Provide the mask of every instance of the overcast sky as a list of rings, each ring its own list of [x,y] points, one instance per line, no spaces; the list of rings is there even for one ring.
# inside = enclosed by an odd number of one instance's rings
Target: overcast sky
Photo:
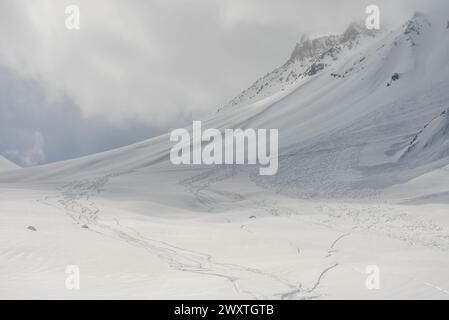
[[[65,159],[109,149],[148,138],[173,128],[185,125],[215,110],[250,85],[259,77],[285,62],[302,34],[317,35],[342,32],[350,22],[365,19],[365,7],[370,4],[380,5],[382,23],[401,23],[429,1],[423,0],[220,0],[57,0],[0,0],[0,153],[25,166]],[[81,30],[68,30],[65,25],[66,16],[65,7],[72,4],[79,5]]]

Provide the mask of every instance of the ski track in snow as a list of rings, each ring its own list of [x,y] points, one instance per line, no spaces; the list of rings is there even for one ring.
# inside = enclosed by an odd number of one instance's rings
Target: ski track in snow
[[[346,204],[339,204],[338,206],[322,205],[318,207],[326,216],[319,221],[327,225],[338,226],[351,232],[371,232],[406,242],[411,245],[421,245],[426,247],[443,251],[449,251],[449,232],[444,228],[433,221],[424,217],[418,218],[411,216],[405,209],[391,206],[385,204],[381,205],[367,205],[363,207],[350,206]]]
[[[224,279],[229,283],[233,291],[244,298],[259,299],[319,299],[326,295],[321,286],[326,276],[331,276],[334,269],[344,265],[338,258],[338,250],[344,240],[357,233],[361,234],[372,233],[402,241],[412,246],[420,245],[439,251],[449,251],[449,232],[431,220],[410,216],[402,206],[400,212],[397,207],[385,204],[371,205],[358,205],[341,203],[315,205],[318,215],[304,216],[294,207],[280,205],[277,200],[263,199],[247,199],[241,194],[233,192],[214,184],[222,182],[235,176],[238,171],[235,167],[211,168],[177,183],[182,186],[208,211],[212,212],[216,206],[228,201],[236,208],[250,208],[260,212],[266,212],[269,216],[282,219],[294,218],[306,224],[324,226],[338,234],[330,243],[322,258],[324,267],[317,271],[316,280],[307,279],[308,287],[302,282],[259,269],[238,264],[218,261],[213,255],[185,248],[145,236],[134,228],[127,226],[117,217],[108,217],[112,223],[106,223],[101,216],[102,210],[93,199],[102,192],[111,179],[122,174],[108,174],[97,178],[72,181],[59,188],[57,194],[46,196],[38,202],[60,209],[79,226],[87,226],[89,231],[114,239],[145,250],[167,264],[170,269],[210,277]],[[244,232],[254,233],[249,224],[243,224],[239,227]],[[269,289],[261,290],[253,286],[261,283],[266,284]],[[301,250],[296,245],[295,250],[300,254]],[[240,204],[239,201],[246,201],[246,205]]]
[[[343,235],[332,244],[329,253],[332,253],[334,247],[340,240],[354,232],[371,232],[406,242],[412,245],[419,245],[444,251],[449,251],[449,230],[432,220],[425,217],[416,217],[409,214],[406,207],[390,205],[386,203],[357,205],[341,203],[330,205],[318,205],[316,209],[324,215],[308,221],[314,223],[321,223],[337,231],[344,231]],[[233,200],[244,200],[240,194],[227,191],[225,193],[213,187],[213,184],[232,177],[237,174],[235,167],[228,168],[212,169],[182,182],[197,198],[203,204],[211,205],[215,203],[213,194],[226,194]],[[272,216],[298,216],[298,212],[290,207],[279,206],[276,201],[260,200],[252,200],[253,206],[268,213]]]
[[[111,174],[94,179],[87,179],[71,182],[61,187],[58,195],[46,197],[38,202],[63,210],[76,224],[86,226],[90,231],[122,241],[134,246],[140,247],[164,261],[171,269],[180,271],[226,279],[232,286],[236,293],[249,296],[254,299],[264,299],[280,297],[282,299],[309,299],[320,298],[320,294],[316,293],[325,275],[340,264],[335,263],[321,271],[315,283],[310,288],[304,287],[302,283],[297,284],[282,277],[259,269],[232,263],[217,262],[212,255],[172,245],[166,242],[149,238],[130,227],[122,225],[118,218],[113,218],[115,225],[104,224],[100,220],[101,210],[92,199],[95,195],[99,195],[111,178],[118,175]],[[193,181],[200,181],[211,176],[213,172],[208,172],[183,183],[203,204],[210,205],[214,203],[213,196],[205,193],[218,194],[228,196],[234,199],[243,199],[240,195],[230,192],[221,192],[208,188],[211,182],[201,185],[195,185]],[[265,283],[270,281],[285,288],[285,293],[274,293],[270,296],[245,288],[240,280],[250,279],[254,283]],[[227,175],[213,179],[217,182]]]
[[[404,242],[411,246],[421,246],[431,249],[445,252],[449,251],[449,231],[432,220],[425,217],[417,217],[410,215],[404,207],[399,207],[386,204],[364,204],[363,206],[351,204],[338,203],[334,205],[318,205],[317,210],[322,214],[312,218],[299,218],[306,223],[323,225],[336,232],[342,233],[330,245],[325,258],[333,258],[338,251],[337,246],[345,239],[356,233],[364,234],[372,233]],[[229,168],[223,168],[217,169],[212,169],[182,182],[199,200],[203,197],[213,199],[212,195],[219,193],[213,184],[232,177],[237,174],[235,167]],[[280,217],[294,217],[298,219],[300,212],[290,207],[283,207],[278,205],[277,201],[261,200],[251,200],[253,207],[266,212],[271,216]],[[319,286],[323,277],[330,271],[339,266],[341,262],[336,263],[326,268],[321,272],[315,285],[306,289],[300,283],[295,290],[275,295],[285,299],[291,299],[297,297],[309,295],[309,298],[319,298],[319,295],[313,296],[312,294]],[[231,199],[240,199],[243,197],[237,193],[227,192]],[[251,229],[246,225],[242,225],[240,229],[252,233]],[[207,201],[210,206],[215,201]]]

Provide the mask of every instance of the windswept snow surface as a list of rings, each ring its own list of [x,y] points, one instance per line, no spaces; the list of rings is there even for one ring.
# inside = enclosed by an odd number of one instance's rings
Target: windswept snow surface
[[[399,29],[374,35],[360,35],[364,41],[344,50],[323,68],[265,96],[240,98],[203,122],[203,127],[226,128],[279,128],[279,173],[273,177],[262,177],[255,166],[173,166],[169,160],[169,136],[165,135],[131,146],[79,159],[0,174],[0,298],[136,298],[317,299],[365,298],[370,299],[449,299],[449,168],[447,110],[449,106],[449,33],[445,8],[438,8],[437,13],[417,14]],[[67,290],[65,268],[74,264],[80,269],[80,290]],[[372,290],[365,284],[373,279],[365,272],[375,265],[379,271],[379,288]],[[340,45],[342,36],[334,36],[330,46]],[[312,55],[322,56],[321,46]],[[359,29],[353,26],[351,36]]]

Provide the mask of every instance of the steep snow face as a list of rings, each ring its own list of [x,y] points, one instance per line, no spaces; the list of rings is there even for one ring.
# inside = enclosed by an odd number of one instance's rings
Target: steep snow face
[[[10,171],[12,170],[19,169],[19,167],[10,161],[1,156],[0,157],[0,172]]]
[[[249,88],[228,103],[224,108],[229,107],[234,107],[256,102],[277,92],[282,91],[296,84],[306,81],[330,66],[335,64],[345,53],[365,43],[367,43],[381,33],[374,30],[369,30],[361,23],[352,23],[342,35],[331,35],[310,39],[306,36],[302,37],[301,41],[297,43],[288,61],[283,65],[272,72],[259,79]]]

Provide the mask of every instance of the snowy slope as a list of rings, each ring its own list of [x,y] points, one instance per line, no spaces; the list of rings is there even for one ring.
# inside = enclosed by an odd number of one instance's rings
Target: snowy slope
[[[10,161],[1,156],[0,157],[0,172],[8,171],[16,169],[19,169],[19,167]]]
[[[449,156],[449,110],[444,110],[440,115],[425,125],[421,131],[417,133],[400,158],[405,161],[409,159],[413,161],[418,161],[425,163],[430,163],[441,160],[446,160]]]
[[[0,297],[81,298],[249,298],[253,299],[414,298],[448,299],[449,292],[449,218],[447,214],[449,199],[449,159],[447,151],[447,108],[449,104],[449,31],[447,27],[447,3],[431,12],[417,14],[398,29],[374,35],[365,35],[354,23],[344,35],[300,41],[288,63],[262,80],[205,121],[203,127],[228,128],[279,128],[280,158],[278,174],[272,177],[260,177],[256,166],[173,166],[169,161],[169,135],[164,135],[133,145],[88,157],[0,174]],[[65,266],[77,264],[81,271],[81,290],[65,290]],[[366,289],[366,266],[377,265],[381,273],[381,289]],[[295,70],[295,79],[281,80]]]

